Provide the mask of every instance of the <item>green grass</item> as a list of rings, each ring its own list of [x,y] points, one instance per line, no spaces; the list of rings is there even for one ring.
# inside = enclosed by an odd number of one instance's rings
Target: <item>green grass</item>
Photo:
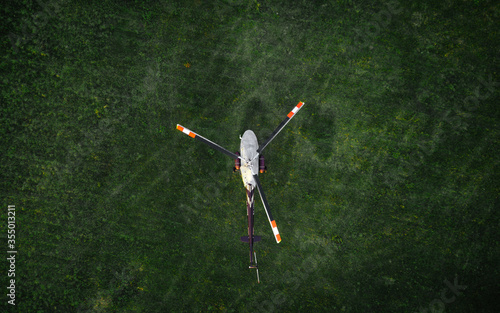
[[[0,303],[7,312],[421,312],[498,312],[499,247],[498,184],[499,119],[498,30],[494,21],[500,11],[494,1],[433,2],[339,1],[168,1],[60,1],[47,2],[27,1],[3,5],[1,24],[7,35],[2,38],[1,80],[2,214],[1,237],[6,237],[7,205],[16,205],[16,307],[7,304],[7,296]],[[248,247],[238,239],[246,233],[245,195],[240,175],[232,173],[232,160],[175,130],[177,122],[233,151],[239,150],[239,135],[251,128],[262,142],[300,100],[307,104],[265,150],[268,172],[260,177],[283,240],[277,246],[260,201],[256,202],[255,233],[264,237],[255,247],[259,263],[261,283],[257,285],[255,272],[248,270]],[[445,281],[455,283],[468,287],[454,298]],[[8,277],[2,273],[1,284],[7,287]]]

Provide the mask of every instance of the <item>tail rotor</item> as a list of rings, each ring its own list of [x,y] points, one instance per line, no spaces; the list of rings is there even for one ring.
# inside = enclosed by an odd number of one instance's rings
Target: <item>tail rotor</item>
[[[256,252],[254,250],[254,257],[256,269],[257,279],[258,283],[260,283],[259,274],[257,264]]]

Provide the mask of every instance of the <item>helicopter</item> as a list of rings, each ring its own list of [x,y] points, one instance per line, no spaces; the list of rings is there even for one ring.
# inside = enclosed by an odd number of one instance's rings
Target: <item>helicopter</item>
[[[240,171],[246,192],[247,215],[248,221],[248,235],[240,238],[241,241],[249,244],[250,254],[250,262],[249,269],[257,269],[257,281],[259,282],[258,268],[257,263],[256,254],[253,248],[254,243],[261,240],[261,236],[254,235],[254,191],[257,189],[277,243],[281,243],[281,237],[276,223],[270,211],[268,202],[262,187],[258,174],[266,172],[265,160],[262,154],[262,152],[303,106],[305,102],[299,102],[264,142],[260,146],[255,133],[251,130],[246,130],[240,138],[240,151],[234,153],[212,141],[178,124],[176,129],[193,138],[206,144],[210,147],[221,152],[235,160],[235,164],[233,171]]]

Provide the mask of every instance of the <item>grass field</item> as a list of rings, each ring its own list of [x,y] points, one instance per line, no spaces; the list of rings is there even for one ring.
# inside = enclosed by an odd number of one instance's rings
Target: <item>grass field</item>
[[[1,312],[500,312],[499,175],[500,7],[496,1],[483,0],[439,1],[282,1],[260,0],[125,1],[27,0],[6,2],[1,9],[1,179],[2,206],[0,228],[4,252],[15,249],[15,307],[7,302],[9,262],[1,262]],[[283,241],[277,245],[260,200],[256,201],[255,233],[264,237],[256,246],[261,284],[248,266],[248,246],[238,239],[247,232],[245,194],[240,175],[232,172],[233,160],[175,130],[177,122],[232,151],[239,150],[239,135],[251,128],[262,142],[300,100],[306,104],[264,152],[268,171],[260,177]],[[8,247],[8,205],[15,205],[15,247]]]

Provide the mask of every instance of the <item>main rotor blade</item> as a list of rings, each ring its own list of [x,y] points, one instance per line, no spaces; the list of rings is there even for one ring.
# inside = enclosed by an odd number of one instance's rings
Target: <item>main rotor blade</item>
[[[294,108],[273,132],[267,140],[258,148],[257,153],[261,153],[264,149],[276,136],[286,125],[301,108],[304,104],[303,102],[299,102]]]
[[[212,148],[221,152],[225,154],[234,159],[236,159],[240,158],[239,156],[232,152],[213,142],[207,139],[200,135],[195,133],[179,124],[177,124],[177,128],[180,132],[181,131],[187,135],[200,141],[206,144]]]
[[[280,243],[281,239],[275,220],[273,218],[269,209],[269,205],[266,198],[261,186],[260,181],[257,174],[253,176],[255,181],[262,201],[269,221],[276,239],[277,243]]]

